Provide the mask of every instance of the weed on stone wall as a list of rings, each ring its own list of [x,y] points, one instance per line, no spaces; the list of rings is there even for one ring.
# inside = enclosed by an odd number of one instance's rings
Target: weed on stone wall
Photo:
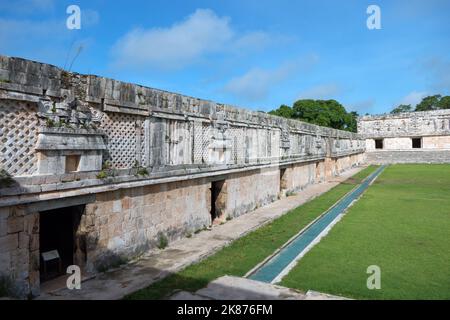
[[[99,179],[104,180],[108,178],[116,176],[117,174],[116,170],[112,169],[112,166],[110,162],[109,161],[105,161],[102,165],[102,170],[97,174],[96,178]]]
[[[144,167],[139,167],[137,170],[137,175],[140,176],[148,176],[149,174],[148,170]]]
[[[9,276],[1,274],[0,275],[0,298],[7,297],[17,297],[15,285],[13,279]]]
[[[293,191],[287,191],[286,193],[286,197],[291,197],[296,195],[297,193]]]
[[[102,263],[98,264],[96,268],[98,272],[103,273],[113,269],[119,268],[119,267],[128,263],[130,259],[122,256],[114,255],[104,260]]]
[[[5,170],[4,169],[0,169],[0,188],[6,188],[11,187],[14,183],[15,182],[11,175]]]
[[[137,176],[148,176],[149,174],[148,169],[140,165],[139,161],[135,160],[134,168]]]
[[[157,247],[162,250],[166,248],[169,242],[167,237],[161,232],[159,232],[157,237],[158,237]]]

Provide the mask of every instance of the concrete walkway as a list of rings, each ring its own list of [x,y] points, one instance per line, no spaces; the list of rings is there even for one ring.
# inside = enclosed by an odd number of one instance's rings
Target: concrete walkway
[[[183,291],[177,292],[168,299],[172,300],[349,300],[342,297],[330,295],[312,291],[308,291],[306,294],[289,288],[244,278],[229,276],[225,276],[217,279],[208,284],[206,288],[201,289],[194,293]]]
[[[205,231],[191,237],[172,242],[164,251],[156,250],[148,253],[138,261],[122,268],[104,273],[82,283],[80,290],[61,289],[43,293],[36,299],[76,299],[97,300],[120,299],[129,294],[146,287],[172,273],[176,272],[213,254],[234,240],[237,239],[322,194],[363,169],[361,166],[350,170],[330,181],[309,186],[296,195],[280,200],[234,219],[222,225],[216,226],[210,231]]]

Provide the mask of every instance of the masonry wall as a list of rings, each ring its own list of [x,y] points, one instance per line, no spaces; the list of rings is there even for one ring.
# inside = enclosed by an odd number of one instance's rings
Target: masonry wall
[[[368,163],[382,164],[391,163],[450,163],[450,110],[437,110],[439,111],[418,112],[414,112],[390,115],[372,116],[367,116],[361,117],[358,121],[358,131],[366,140],[366,155]],[[413,147],[413,140],[420,140],[420,147]],[[378,140],[379,148],[375,145]]]
[[[179,239],[211,225],[210,204],[210,183],[204,179],[191,180],[122,190],[113,192],[100,193],[96,195],[96,201],[86,207],[86,218],[85,225],[88,242],[86,270],[92,272],[106,268],[119,260],[134,258],[142,253],[158,246],[159,234],[171,241]]]
[[[14,289],[14,295],[24,297],[29,295],[33,296],[39,294],[39,213],[27,214],[19,207],[5,207],[0,209],[0,270],[8,275],[16,281]]]
[[[227,197],[224,217],[237,217],[243,214],[254,210],[259,207],[263,206],[276,200],[278,197],[280,190],[279,168],[274,168],[262,169],[260,170],[230,175],[226,180],[226,187]]]
[[[211,184],[215,179],[204,178],[186,181],[170,183],[97,194],[95,202],[87,205],[82,227],[88,243],[85,270],[89,272],[95,272],[121,261],[134,258],[145,252],[158,246],[158,236],[163,234],[170,242],[193,234],[211,225]],[[307,186],[325,181],[323,160],[306,164],[291,166],[285,170],[286,190],[281,190],[280,168],[270,168],[223,176],[219,178],[225,182],[222,188],[224,205],[222,214],[218,218],[218,222],[224,222],[228,218],[234,218],[277,200],[288,192],[299,192]],[[359,157],[348,156],[335,161],[335,170],[342,172],[361,164]]]
[[[0,269],[0,274],[13,278],[22,296],[39,294],[39,273],[41,250],[39,246],[39,214],[45,211],[80,206],[85,209],[75,233],[76,241],[83,249],[78,248],[73,260],[85,270],[93,272],[113,266],[119,261],[133,258],[155,247],[162,235],[170,242],[212,225],[211,182],[224,181],[216,203],[220,212],[218,223],[229,217],[236,217],[276,200],[287,192],[299,191],[307,185],[327,180],[358,164],[365,149],[365,142],[360,135],[242,109],[231,106],[96,76],[71,73],[51,65],[15,58],[0,56]],[[284,181],[280,176],[280,169],[285,170]]]

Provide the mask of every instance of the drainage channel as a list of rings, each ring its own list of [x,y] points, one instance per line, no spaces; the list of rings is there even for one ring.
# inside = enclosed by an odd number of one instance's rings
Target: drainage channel
[[[381,166],[361,183],[342,198],[332,207],[311,223],[285,244],[276,252],[248,273],[245,277],[255,280],[268,283],[276,283],[280,281],[314,245],[318,243],[322,237],[326,235],[331,228],[338,222],[351,204],[359,198],[375,179],[379,176],[386,166]]]

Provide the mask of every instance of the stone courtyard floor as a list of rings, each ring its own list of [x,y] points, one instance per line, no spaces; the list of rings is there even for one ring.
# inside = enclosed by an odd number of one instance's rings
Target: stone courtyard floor
[[[288,288],[252,280],[245,278],[229,276],[223,276],[211,282],[208,286],[193,293],[182,291],[176,293],[169,298],[171,300],[348,300],[345,298],[321,293],[313,291],[309,291],[304,293]]]
[[[121,268],[104,273],[83,282],[80,290],[58,289],[49,289],[41,294],[37,299],[52,299],[111,300],[120,299],[138,290],[142,289],[163,278],[203,259],[215,253],[233,241],[264,225],[320,195],[362,170],[363,166],[349,170],[330,181],[308,186],[297,194],[277,201],[234,219],[222,225],[214,226],[211,231],[204,231],[189,238],[185,238],[171,243],[165,250],[155,250],[145,255],[140,259]]]

